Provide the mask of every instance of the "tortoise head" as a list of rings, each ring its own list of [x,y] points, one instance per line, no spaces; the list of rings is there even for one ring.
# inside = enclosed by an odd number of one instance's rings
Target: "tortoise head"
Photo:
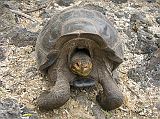
[[[91,59],[89,55],[83,52],[79,51],[80,52],[77,52],[72,56],[70,66],[70,70],[74,73],[80,76],[88,76],[90,73],[92,69],[92,64]]]

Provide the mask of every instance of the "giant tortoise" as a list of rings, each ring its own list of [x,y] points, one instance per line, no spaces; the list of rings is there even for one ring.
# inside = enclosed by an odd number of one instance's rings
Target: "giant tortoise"
[[[105,15],[98,11],[80,7],[78,8],[74,8],[63,11],[54,15],[44,27],[40,33],[38,39],[36,43],[36,54],[38,69],[48,75],[49,80],[53,83],[53,87],[48,91],[43,92],[37,99],[37,104],[40,109],[49,110],[61,107],[63,105],[69,100],[70,96],[70,87],[71,85],[78,88],[88,87],[92,86],[98,83],[102,85],[103,91],[100,91],[96,97],[96,99],[100,106],[105,110],[112,110],[122,105],[124,98],[116,83],[113,79],[113,72],[122,62],[123,55],[121,39],[120,41],[117,37],[116,29],[113,26],[105,16]]]

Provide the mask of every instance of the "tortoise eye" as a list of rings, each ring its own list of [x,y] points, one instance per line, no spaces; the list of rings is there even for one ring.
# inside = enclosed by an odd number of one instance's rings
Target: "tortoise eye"
[[[81,68],[80,67],[80,64],[78,62],[74,64],[74,68],[77,69]]]
[[[77,61],[76,66],[80,67],[81,63],[79,61],[78,63]]]
[[[79,63],[77,61],[76,65],[79,67]]]

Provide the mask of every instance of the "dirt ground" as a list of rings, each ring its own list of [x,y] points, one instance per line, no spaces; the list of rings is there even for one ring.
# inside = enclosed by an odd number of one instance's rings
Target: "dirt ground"
[[[1,103],[3,103],[4,99],[14,99],[16,103],[22,105],[32,111],[23,113],[17,112],[18,117],[12,118],[10,119],[78,119],[151,119],[160,119],[160,44],[160,1],[152,0],[138,0],[140,1],[132,0],[119,0],[123,3],[116,3],[116,0],[65,0],[68,2],[56,4],[58,0],[0,0],[0,97],[1,101],[0,106],[0,115],[9,111],[3,111]],[[119,74],[116,78],[120,89],[123,93],[125,97],[124,104],[118,109],[108,112],[101,109],[98,105],[95,99],[97,92],[97,88],[86,90],[71,90],[71,97],[67,103],[59,109],[48,112],[40,112],[35,105],[37,97],[45,90],[48,89],[45,76],[44,78],[37,69],[35,58],[35,45],[38,34],[44,25],[55,13],[66,9],[67,8],[77,6],[83,4],[92,4],[99,7],[113,24],[116,28],[118,32],[118,36],[123,42],[124,56],[124,60],[117,70]],[[0,118],[7,119],[4,115]]]

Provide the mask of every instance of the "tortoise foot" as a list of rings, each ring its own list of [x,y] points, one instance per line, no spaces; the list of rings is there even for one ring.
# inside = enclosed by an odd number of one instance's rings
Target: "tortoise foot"
[[[108,111],[113,110],[119,107],[123,104],[123,98],[124,98],[122,94],[117,95],[115,94],[111,94],[107,96],[102,92],[98,92],[100,93],[96,96],[96,99],[99,104],[102,108],[103,110],[107,110]]]
[[[49,93],[49,91],[45,91],[41,94],[40,95],[37,99],[37,106],[40,108],[38,109],[42,111],[47,110],[51,110],[49,105],[49,107],[48,108],[49,102],[44,100],[46,100],[45,96],[46,98]]]
[[[37,106],[38,106],[40,111],[47,111],[51,110],[56,109],[62,106],[69,100],[70,96],[70,91],[66,89],[67,90],[63,90],[59,91],[60,92],[54,90],[48,91],[43,92],[38,98],[37,101]]]

